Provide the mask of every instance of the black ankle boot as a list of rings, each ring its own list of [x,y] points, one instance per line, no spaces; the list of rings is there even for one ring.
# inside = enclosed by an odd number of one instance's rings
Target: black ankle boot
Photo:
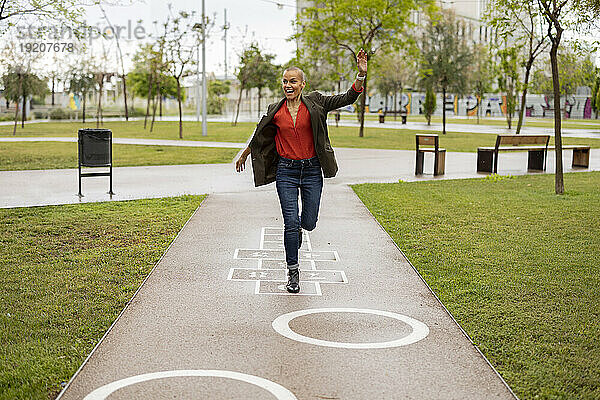
[[[286,286],[287,291],[291,293],[297,293],[300,291],[299,282],[299,271],[298,267],[293,269],[288,269],[288,282]]]

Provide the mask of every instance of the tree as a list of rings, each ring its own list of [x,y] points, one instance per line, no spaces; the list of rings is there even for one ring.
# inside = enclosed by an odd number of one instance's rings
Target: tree
[[[236,110],[236,114],[233,125],[237,124],[239,114],[239,110],[243,91],[255,87],[259,88],[259,113],[260,111],[260,98],[262,88],[271,86],[274,89],[279,86],[277,67],[271,63],[275,56],[271,54],[263,54],[259,48],[257,43],[251,43],[248,48],[244,49],[240,58],[240,64],[236,76],[240,84],[239,89],[239,95]]]
[[[566,43],[559,49],[558,56],[558,66],[560,73],[560,87],[559,91],[561,95],[569,96],[576,93],[577,87],[582,86],[586,86],[593,87],[596,75],[596,69],[590,55],[591,52],[584,51],[584,55],[579,54],[572,48],[571,43]]]
[[[566,28],[572,27],[576,30],[583,30],[592,25],[597,20],[600,15],[600,0],[538,0],[538,4],[540,8],[540,13],[543,17],[547,25],[548,37],[551,43],[550,56],[554,96],[555,140],[556,167],[555,176],[555,190],[556,194],[564,194],[563,164],[562,157],[561,115],[560,100],[560,84],[558,60],[558,53],[563,33]]]
[[[23,129],[26,118],[27,102],[31,96],[45,94],[48,90],[46,82],[29,70],[20,65],[14,67],[2,77],[2,84],[4,88],[4,97],[16,103],[15,124],[12,135],[16,135],[16,128],[18,113],[18,103],[22,100],[22,107],[21,112],[22,120],[21,124]]]
[[[436,8],[433,0],[418,1],[412,0],[319,0],[312,2],[313,6],[307,8],[296,18],[297,34],[293,36],[296,40],[324,45],[330,44],[344,51],[351,65],[355,66],[358,51],[362,48],[367,52],[370,61],[380,49],[397,49],[408,39],[404,37],[409,27],[415,26],[411,20],[412,12],[419,9],[429,14]],[[364,137],[364,129],[365,97],[368,92],[368,78],[363,81],[363,93],[360,98],[359,115],[360,124],[359,137]],[[340,54],[336,51],[329,54],[322,54],[332,65]]]
[[[14,26],[14,22],[23,18],[30,17],[34,18],[38,21],[45,21],[60,22],[72,25],[79,25],[84,15],[84,10],[81,6],[91,3],[78,0],[56,0],[50,1],[28,0],[0,0],[0,34],[2,34],[9,28]]]
[[[207,108],[209,113],[218,114],[222,114],[225,103],[225,99],[220,96],[230,93],[230,88],[231,82],[229,81],[210,80],[208,86],[208,103]]]
[[[386,109],[387,107],[387,100],[388,94],[393,94],[394,101],[394,117],[396,118],[398,92],[402,96],[403,89],[408,86],[414,87],[418,76],[416,64],[414,62],[415,58],[405,49],[394,51],[386,52],[375,60],[372,70],[373,81],[379,93],[385,95],[386,99]]]
[[[474,51],[474,60],[472,73],[471,77],[472,89],[477,98],[477,122],[479,125],[480,119],[481,102],[486,93],[492,89],[492,82],[494,74],[492,61],[488,47],[484,45],[476,45]]]
[[[126,121],[128,121],[128,115],[127,94],[126,77],[123,56],[121,48],[119,39],[120,35],[115,33],[113,36],[115,40],[118,52],[120,62],[121,70],[121,76],[123,88],[124,108]],[[104,9],[101,2],[98,0],[98,4],[102,12],[104,17],[108,24],[112,26]]]
[[[538,69],[532,74],[530,82],[529,87],[532,93],[543,94],[550,98],[554,97],[553,96],[552,80],[551,75],[548,75],[544,69]]]
[[[436,107],[436,96],[434,91],[431,87],[427,87],[426,91],[425,100],[423,107],[424,114],[427,120],[427,124],[430,125],[431,121],[431,117],[435,111]]]
[[[192,15],[182,10],[174,19],[168,18],[164,25],[165,29],[165,33],[159,40],[161,49],[164,48],[165,62],[169,74],[175,79],[177,90],[177,96],[179,116],[179,138],[183,139],[182,106],[182,78],[187,75],[191,74],[189,67],[195,64],[194,59],[194,49],[198,48],[199,35],[190,35],[193,31]]]
[[[68,82],[69,91],[75,94],[78,94],[82,100],[82,121],[85,125],[86,109],[86,102],[88,95],[95,87],[96,83],[93,72],[90,69],[90,65],[86,62],[72,66],[68,74]]]
[[[445,134],[446,114],[445,101],[447,91],[452,91],[460,95],[466,91],[470,68],[473,60],[473,54],[464,36],[460,34],[461,23],[457,21],[454,12],[445,9],[438,20],[430,19],[424,31],[421,43],[421,69],[424,80],[424,86],[441,89],[442,91],[443,134]]]
[[[521,63],[524,69],[524,76],[522,84],[521,103],[519,111],[519,118],[516,130],[516,134],[520,133],[523,122],[530,73],[535,61],[539,55],[546,51],[548,44],[547,32],[538,28],[541,21],[540,12],[536,2],[529,0],[524,1],[520,0],[494,0],[489,6],[486,17],[492,28],[496,29],[498,37],[506,41],[524,44],[522,48],[523,52],[523,59]]]
[[[505,113],[508,129],[512,129],[512,120],[516,107],[516,93],[519,87],[519,75],[517,66],[519,47],[509,47],[498,51],[497,54],[499,56],[500,60],[497,67],[498,84],[500,91],[504,93]]]
[[[141,45],[134,56],[134,70],[127,75],[135,94],[147,98],[146,110],[144,120],[144,129],[146,129],[148,119],[152,102],[153,115],[150,130],[152,132],[155,115],[157,102],[164,96],[177,97],[177,85],[175,79],[167,74],[163,48],[159,43]]]
[[[280,86],[279,73],[280,67],[276,65],[272,62],[275,56],[274,54],[262,53],[259,51],[254,61],[253,67],[249,75],[247,84],[248,88],[258,88],[258,115],[260,118],[261,106],[262,90],[265,88],[269,88],[274,93]]]

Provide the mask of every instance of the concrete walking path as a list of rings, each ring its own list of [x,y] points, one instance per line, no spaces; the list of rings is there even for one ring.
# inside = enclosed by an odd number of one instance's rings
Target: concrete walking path
[[[277,197],[273,189],[210,195],[189,221],[127,307],[60,396],[60,400],[209,398],[224,399],[515,399],[510,390],[462,332],[387,235],[348,186],[333,184],[325,187],[319,224],[314,232],[306,233],[301,255],[301,295],[288,295],[284,288],[285,272],[282,268],[282,225]]]

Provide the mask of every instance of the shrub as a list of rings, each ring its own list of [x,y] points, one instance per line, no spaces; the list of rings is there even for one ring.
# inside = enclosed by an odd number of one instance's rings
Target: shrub
[[[50,111],[48,115],[49,119],[56,120],[68,119],[75,118],[77,114],[76,113],[75,111],[62,109],[63,108],[55,108]]]
[[[66,113],[63,109],[59,108],[58,108],[51,110],[49,113],[49,119],[56,120],[66,119],[67,117]]]
[[[42,111],[34,111],[33,114],[34,118],[37,119],[43,119],[47,118],[47,113]]]

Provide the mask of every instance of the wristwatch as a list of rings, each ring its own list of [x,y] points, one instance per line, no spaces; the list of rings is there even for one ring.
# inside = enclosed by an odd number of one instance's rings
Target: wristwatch
[[[362,81],[364,81],[366,77],[366,74],[362,76],[360,76],[360,72],[358,73],[357,74],[356,79]]]

